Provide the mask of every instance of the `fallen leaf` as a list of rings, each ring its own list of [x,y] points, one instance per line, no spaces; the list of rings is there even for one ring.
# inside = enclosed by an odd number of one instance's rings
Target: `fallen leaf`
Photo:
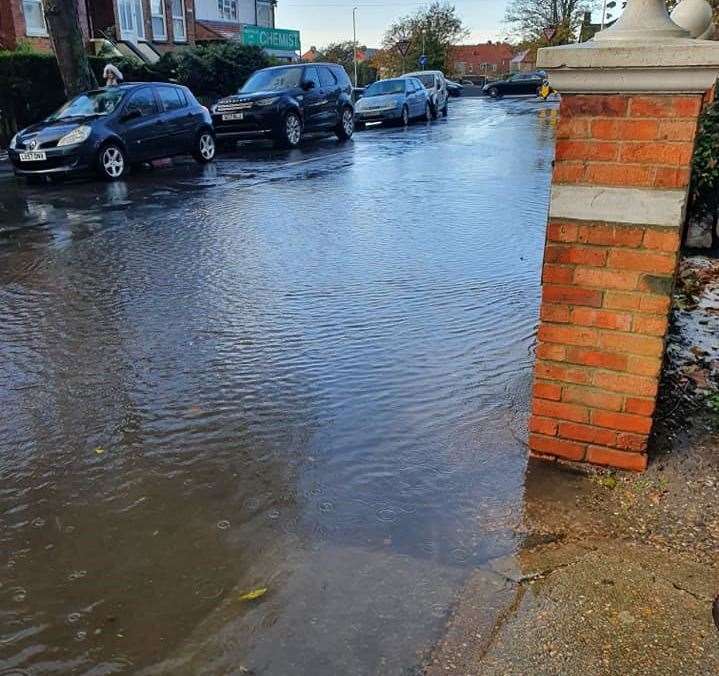
[[[99,455],[103,454],[106,451],[102,448],[99,447],[95,449],[95,453]]]
[[[240,601],[250,601],[255,600],[263,596],[267,593],[268,589],[266,588],[260,588],[253,590],[240,596]]]

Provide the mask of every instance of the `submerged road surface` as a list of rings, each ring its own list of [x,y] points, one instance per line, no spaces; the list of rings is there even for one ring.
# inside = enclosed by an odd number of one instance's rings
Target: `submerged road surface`
[[[343,146],[330,139],[309,141],[297,152],[279,152],[263,145],[240,149],[204,169],[188,161],[135,175],[120,184],[77,183],[31,188],[4,174],[0,184],[0,673],[26,673],[271,674],[409,674],[439,634],[461,583],[472,569],[516,547],[513,525],[520,513],[526,452],[523,446],[556,113],[550,103],[474,100],[452,101],[449,119],[402,129],[370,129]],[[241,597],[262,587],[267,593],[253,601]]]

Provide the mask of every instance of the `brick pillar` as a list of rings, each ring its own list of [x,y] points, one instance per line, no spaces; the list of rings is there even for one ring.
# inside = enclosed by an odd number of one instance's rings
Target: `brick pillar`
[[[669,310],[684,220],[694,141],[703,98],[719,70],[719,45],[676,37],[663,47],[647,41],[607,41],[542,50],[539,63],[549,70],[552,83],[562,94],[542,281],[543,288],[529,439],[531,453],[540,456],[640,471],[647,465],[647,443],[652,427],[667,332]]]

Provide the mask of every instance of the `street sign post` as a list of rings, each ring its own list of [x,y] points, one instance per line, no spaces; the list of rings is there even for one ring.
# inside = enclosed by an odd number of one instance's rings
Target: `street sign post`
[[[397,50],[401,55],[402,57],[406,57],[406,56],[409,51],[411,45],[411,41],[407,39],[402,39],[397,42],[395,46]]]
[[[409,50],[412,42],[408,39],[400,39],[395,45],[395,47],[402,57],[402,72],[406,71],[405,64],[405,59]]]
[[[274,49],[290,51],[301,51],[300,32],[294,30],[274,29],[262,27],[246,25],[243,29],[242,38],[242,43],[246,45],[258,46],[267,49]]]

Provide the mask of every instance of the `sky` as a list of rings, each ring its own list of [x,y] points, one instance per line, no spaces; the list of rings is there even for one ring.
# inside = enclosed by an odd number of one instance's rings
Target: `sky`
[[[276,15],[276,27],[301,31],[302,52],[313,46],[320,48],[332,42],[352,40],[352,9],[357,6],[357,39],[359,44],[379,48],[385,30],[394,20],[412,13],[430,3],[407,0],[317,0],[278,0]],[[465,43],[469,44],[504,39],[507,30],[502,23],[507,0],[455,0],[454,4],[459,15],[471,33]]]

